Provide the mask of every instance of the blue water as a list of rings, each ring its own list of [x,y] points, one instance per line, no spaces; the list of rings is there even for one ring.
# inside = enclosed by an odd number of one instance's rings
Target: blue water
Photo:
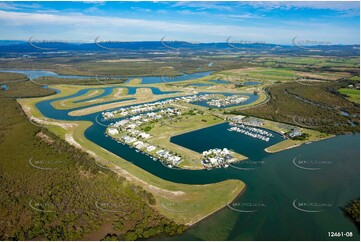
[[[344,206],[351,200],[359,197],[360,181],[360,154],[359,150],[360,142],[360,134],[356,135],[345,135],[299,147],[274,154],[261,158],[265,163],[253,170],[238,170],[238,175],[234,174],[234,168],[223,169],[230,179],[236,176],[247,184],[247,190],[235,202],[239,204],[255,204],[262,203],[265,207],[240,206],[242,210],[251,211],[255,208],[256,212],[239,212],[225,208],[195,226],[182,235],[170,238],[159,238],[165,240],[226,240],[257,240],[274,241],[281,240],[285,241],[300,240],[354,240],[358,241],[360,237],[356,226],[345,216],[340,208]],[[329,161],[333,163],[317,171],[302,170],[294,166],[292,160],[300,156],[307,161]],[[311,203],[326,203],[332,206],[319,213],[306,213],[295,209],[292,204],[295,199],[300,202]],[[185,141],[187,135],[183,136],[184,145],[190,146],[192,142],[194,147],[203,142],[208,143],[209,137],[213,133],[207,132],[203,138],[194,140],[195,134],[188,134],[189,141]],[[331,238],[327,236],[329,231],[344,232],[353,232],[353,237]],[[253,150],[253,145],[241,142],[239,146],[247,145],[246,149]],[[218,139],[223,139],[225,132],[218,132]],[[217,142],[216,135],[212,135],[212,142]],[[234,143],[233,138],[229,143]]]
[[[134,78],[141,78],[142,80],[141,84],[146,84],[165,83],[170,83],[175,82],[184,81],[201,78],[209,75],[213,73],[213,71],[209,71],[205,72],[201,72],[190,74],[183,74],[179,76],[171,77],[165,77],[167,76],[162,77],[156,76],[152,77],[146,76],[141,76],[139,77],[135,76],[128,79],[125,83],[129,83],[130,80]]]
[[[1,88],[6,91],[7,90],[9,89],[7,85],[5,84],[1,85],[0,86]]]
[[[94,100],[99,99],[103,97],[107,96],[111,94],[113,90],[113,88],[106,88],[102,89],[97,89],[100,90],[105,90],[102,93],[96,96],[92,97],[79,100],[72,102],[74,103],[78,103]],[[95,88],[94,90],[96,90]]]
[[[92,88],[88,89],[84,89],[81,91],[86,90],[86,94],[88,92],[91,90],[100,90],[104,91],[100,94],[96,96],[79,100],[74,101],[73,103],[78,103],[85,102],[102,98],[107,96],[113,93],[113,90],[116,88],[125,88],[129,91],[127,91],[127,95],[135,95],[138,88],[140,88],[141,87],[121,86],[112,86],[112,87]],[[158,95],[173,94],[179,92],[177,91],[161,91],[159,88],[153,87],[142,86],[141,88],[150,88],[152,92],[154,95]],[[84,95],[85,93],[81,92],[79,96]],[[110,101],[113,102],[115,101]]]
[[[125,83],[129,83],[130,80],[134,78],[141,78],[142,80],[141,84],[150,84],[161,83],[176,82],[189,80],[196,79],[207,76],[213,73],[213,71],[209,71],[205,72],[201,72],[190,74],[183,74],[179,76],[174,77],[146,76],[136,76],[128,78]],[[50,71],[38,70],[0,70],[0,72],[6,72],[23,74],[25,75],[31,80],[42,77],[51,77],[64,78],[83,79],[96,78],[93,76],[87,76],[65,75],[60,75],[56,73]]]
[[[360,135],[345,135],[307,145],[273,154],[265,153],[264,148],[284,139],[274,132],[275,137],[269,142],[264,142],[239,133],[227,131],[228,124],[222,124],[173,137],[171,141],[197,151],[210,148],[220,148],[227,147],[246,155],[252,160],[262,160],[264,164],[257,166],[255,170],[248,171],[236,169],[243,166],[238,164],[233,167],[209,170],[178,170],[170,169],[127,146],[120,144],[104,135],[105,127],[94,121],[102,112],[76,117],[67,114],[78,109],[62,110],[56,110],[50,103],[56,100],[78,97],[87,93],[90,89],[85,89],[66,97],[56,98],[40,102],[35,105],[45,117],[61,120],[83,120],[92,121],[93,125],[85,131],[85,137],[96,144],[113,153],[129,161],[152,174],[162,179],[178,183],[193,184],[207,184],[230,179],[239,179],[247,183],[247,189],[236,201],[240,203],[262,203],[266,205],[253,213],[241,213],[225,208],[192,228],[181,236],[170,238],[159,238],[167,240],[175,239],[180,240],[329,240],[327,233],[331,231],[353,232],[352,240],[359,240],[359,235],[357,229],[348,218],[344,216],[340,208],[352,199],[359,197],[360,179],[360,154],[359,150],[360,140]],[[293,165],[292,160],[300,155],[307,160],[331,160],[333,164],[318,171],[308,171],[300,169]],[[320,202],[333,204],[331,208],[319,213],[303,213],[291,206],[294,199],[305,202]],[[251,94],[248,104],[256,100],[259,96]],[[338,239],[346,240],[350,238],[343,237]]]
[[[212,80],[208,81],[211,82],[219,84],[228,84],[231,82],[224,80]]]
[[[244,82],[243,84],[247,86],[260,85],[263,83],[261,82]]]
[[[228,105],[220,108],[225,108],[232,107],[241,106],[253,103],[254,102],[259,98],[258,94],[240,93],[234,93],[216,92],[212,93],[208,92],[202,92],[199,94],[221,94],[225,96],[239,95],[243,96],[247,96],[248,98],[247,100],[241,103],[237,104]],[[219,108],[218,107],[214,107],[207,104],[207,100],[202,101],[190,102],[193,104],[205,107]]]
[[[212,84],[202,83],[197,83],[193,84],[188,85],[190,86],[212,86]]]
[[[252,160],[260,160],[268,156],[264,149],[285,139],[282,136],[272,131],[268,131],[275,136],[268,142],[253,138],[243,134],[235,132],[230,132],[226,130],[231,127],[228,123],[224,123],[218,125],[206,128],[177,136],[171,137],[171,142],[195,151],[200,153],[206,150],[214,148],[228,148],[246,156]],[[222,138],[220,138],[220,134],[222,134]],[[208,139],[204,139],[205,136]],[[192,142],[188,141],[192,140]]]
[[[91,78],[95,78],[90,76],[85,76],[67,75],[60,75],[56,73],[50,71],[38,70],[0,70],[0,72],[18,73],[21,74],[25,75],[31,80],[33,80],[40,77],[48,77],[67,78],[80,79]]]

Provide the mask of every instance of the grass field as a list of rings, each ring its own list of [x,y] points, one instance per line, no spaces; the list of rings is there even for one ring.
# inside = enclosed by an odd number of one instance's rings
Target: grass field
[[[351,89],[347,88],[340,88],[342,89],[337,90],[341,93],[345,95],[347,95],[348,99],[349,100],[355,103],[360,104],[360,90]]]
[[[7,96],[7,91],[0,91],[0,95],[2,107],[0,111],[0,187],[5,192],[0,193],[0,240],[80,240],[86,238],[90,240],[102,240],[108,233],[115,234],[119,240],[146,238],[165,232],[170,235],[183,231],[184,227],[176,224],[156,211],[156,202],[150,193],[118,176],[113,172],[99,167],[91,156],[64,141],[65,140],[51,133],[46,129],[30,123],[20,106],[15,99]],[[26,93],[21,88],[17,89],[18,82],[9,84],[9,92],[16,97],[35,97],[52,94],[50,89],[42,89],[30,82],[24,82]],[[96,207],[97,202],[115,206],[119,212],[107,212]],[[54,132],[65,135],[65,128],[71,127],[66,124],[61,127],[50,125],[44,125],[48,127],[54,127]],[[146,221],[150,222],[146,225],[140,221]],[[19,99],[20,103],[25,100]]]
[[[83,150],[96,157],[102,162],[106,161],[110,161],[123,169],[117,170],[120,175],[125,177],[133,183],[141,186],[146,190],[154,195],[157,202],[155,208],[165,215],[179,223],[193,224],[201,218],[223,207],[229,202],[233,200],[245,187],[243,182],[236,180],[230,180],[214,184],[194,186],[190,185],[179,184],[168,182],[154,176],[121,158],[109,152],[88,140],[84,136],[84,131],[91,124],[88,122],[71,122],[74,124],[61,128],[57,127],[58,122],[55,120],[44,119],[38,110],[34,106],[38,101],[48,99],[51,97],[41,98],[22,100],[19,101],[24,109],[28,110],[27,114],[45,121],[53,122],[54,125],[47,126],[48,129],[67,141],[79,146]],[[194,204],[201,207],[195,212],[193,210],[185,213],[171,212],[159,204],[163,201],[175,201],[180,202],[189,200],[191,197]],[[214,189],[220,192],[221,196],[213,197],[214,193],[208,192]],[[62,122],[62,124],[69,124],[69,122]],[[208,204],[211,199],[213,204]]]
[[[160,146],[173,151],[179,154],[186,159],[178,165],[182,168],[191,169],[203,169],[203,165],[201,163],[202,155],[199,153],[186,148],[175,144],[170,141],[171,137],[178,135],[207,127],[218,124],[224,122],[224,120],[209,114],[204,114],[202,115],[199,114],[195,115],[183,115],[174,121],[166,120],[156,123],[149,132],[153,137],[149,139],[149,142]],[[243,156],[238,154],[236,156],[241,160],[247,158]]]
[[[231,112],[237,114],[247,115],[303,127],[306,128],[311,128],[318,131],[331,134],[339,134],[344,133],[359,132],[359,119],[356,117],[359,113],[359,107],[342,97],[337,91],[339,83],[325,83],[313,86],[306,86],[294,82],[275,85],[269,88],[271,98],[268,103],[259,107],[244,110],[240,109]],[[356,116],[346,117],[340,114],[342,110]],[[350,125],[351,121],[356,125]]]
[[[305,140],[297,140],[287,139],[281,142],[266,148],[265,150],[270,153],[273,153],[281,151],[287,149],[293,148],[306,143],[311,142],[333,137],[333,135],[324,134],[317,131],[306,129],[302,129],[302,132],[307,134],[310,136]]]
[[[104,90],[100,89],[91,90],[87,92],[88,93],[79,97],[71,98],[63,100],[56,101],[52,103],[52,106],[60,110],[64,110],[83,107],[83,106],[110,101],[113,100],[120,100],[129,98],[130,96],[126,97],[128,90],[125,88],[120,87],[118,88],[114,88],[112,93],[102,98],[98,98],[86,101],[81,101],[90,98],[100,95],[104,93]],[[74,92],[74,88],[70,88],[71,91]],[[79,87],[76,88],[78,91],[82,89],[78,89]]]
[[[35,105],[38,101],[71,95],[84,88],[108,87],[87,79],[82,86],[51,85],[57,89],[61,89],[62,93],[51,96],[45,96],[56,93],[50,89],[44,89],[26,80],[25,76],[11,73],[0,73],[0,84],[9,84],[9,90],[0,92],[3,107],[0,111],[0,181],[2,190],[7,192],[0,195],[0,212],[11,219],[6,221],[0,217],[0,238],[4,240],[28,239],[32,240],[101,239],[108,233],[120,235],[117,239],[144,239],[170,231],[169,235],[182,232],[184,227],[175,223],[191,225],[220,209],[233,200],[245,189],[246,185],[241,180],[232,180],[206,185],[185,185],[162,180],[86,139],[83,132],[93,123],[60,121],[44,118]],[[182,93],[154,96],[148,88],[138,88],[136,95],[127,95],[125,90],[115,89],[111,95],[96,100],[78,103],[73,102],[100,95],[103,91],[93,90],[80,97],[52,103],[56,109],[69,109],[131,96],[137,100],[101,105],[72,112],[71,115],[83,115],[107,109],[146,102],[204,91],[244,92],[251,93],[258,89],[260,98],[255,103],[239,108],[227,108],[211,112],[220,116],[230,113],[259,117],[266,120],[264,127],[277,131],[286,131],[281,123],[298,126],[294,118],[299,116],[306,122],[299,125],[310,136],[304,141],[286,140],[267,148],[267,152],[274,152],[300,145],[306,142],[332,137],[328,134],[341,134],[359,131],[359,97],[359,92],[344,87],[359,82],[359,58],[268,56],[244,56],[235,55],[207,56],[203,58],[158,58],[144,57],[140,60],[122,60],[118,57],[78,57],[40,58],[35,61],[15,61],[11,63],[1,63],[0,68],[46,69],[69,75],[90,75],[99,74],[140,76],[165,74],[170,76],[213,69],[217,72],[209,76],[195,80],[169,84],[162,83],[153,85],[164,91],[176,90]],[[152,141],[178,152],[183,152],[195,159],[199,154],[171,143],[169,137],[222,122],[220,118],[208,114],[183,116],[181,120],[154,124],[150,132],[154,137]],[[81,208],[75,212],[65,206],[65,213],[56,215],[37,213],[28,209],[29,200],[35,197],[44,203],[63,204],[68,200],[72,206]],[[45,174],[29,166],[29,157],[45,160],[62,159],[70,164],[59,171]],[[131,211],[120,216],[94,211],[93,199],[109,197],[107,202],[116,203],[120,201],[121,207]],[[294,76],[324,79],[330,82],[314,86],[305,86],[294,82]],[[213,79],[232,81],[231,85],[215,85],[208,87],[186,87],[191,83],[205,83]],[[247,81],[260,81],[263,85],[237,87],[233,85]],[[59,78],[45,78],[46,84],[63,83]],[[207,111],[207,108],[181,103],[181,106]],[[184,168],[200,166],[195,162],[182,163]],[[341,110],[357,116],[347,117],[340,115]],[[126,85],[142,85],[137,79]],[[41,127],[31,124],[27,117],[38,123]],[[74,84],[76,80],[68,80],[67,84]],[[214,62],[212,68],[207,66],[209,62]],[[349,95],[349,101],[340,94]],[[97,163],[112,169],[101,168]],[[348,80],[338,80],[348,76]],[[141,206],[131,206],[135,203]]]

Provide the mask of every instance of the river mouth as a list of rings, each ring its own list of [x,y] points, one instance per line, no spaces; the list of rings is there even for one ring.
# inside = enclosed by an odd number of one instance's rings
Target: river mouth
[[[184,81],[201,78],[207,76],[211,75],[214,71],[206,71],[204,72],[197,72],[190,74],[182,73],[182,75],[174,77],[160,76],[136,76],[130,77],[123,83],[128,84],[133,78],[138,78],[142,79],[141,84],[146,84],[169,83],[174,83]],[[67,75],[60,75],[56,73],[51,71],[39,70],[28,70],[6,69],[0,69],[0,72],[5,72],[22,74],[27,76],[32,81],[38,78],[45,77],[52,77],[68,79],[95,79],[102,85],[107,84],[97,79],[100,79],[96,76],[89,76]]]
[[[359,167],[360,169],[358,148],[360,135],[343,135],[337,137],[275,154],[265,158],[265,163],[254,170],[239,170],[239,175],[247,185],[246,191],[226,208],[220,211],[207,220],[200,222],[196,227],[192,228],[183,235],[175,238],[166,238],[166,240],[206,240],[210,238],[217,240],[285,240],[289,241],[298,240],[329,240],[328,231],[352,231],[353,237],[342,238],[342,240],[359,240],[359,233],[357,227],[343,214],[342,207],[359,194]],[[309,161],[309,166],[317,167],[311,161],[321,160],[330,162],[320,162],[316,165],[320,170],[304,170],[297,167],[291,162],[294,157],[298,157],[298,160]]]
[[[67,115],[71,110],[55,110],[50,103],[56,99],[52,99],[35,104],[44,116],[60,120],[80,120],[93,122],[84,134],[87,139],[162,179],[184,184],[207,184],[232,179],[238,179],[244,181],[247,185],[247,189],[242,196],[224,209],[206,220],[201,222],[180,237],[162,239],[197,240],[201,239],[240,240],[329,240],[327,232],[340,230],[353,232],[352,240],[358,240],[359,236],[356,227],[343,214],[340,208],[359,195],[359,135],[345,135],[273,154],[266,153],[263,149],[272,144],[265,144],[227,131],[228,124],[222,124],[173,137],[171,141],[197,151],[214,145],[219,146],[229,144],[236,150],[247,155],[250,159],[233,167],[208,170],[180,170],[170,169],[142,154],[136,152],[127,146],[120,144],[104,135],[105,127],[94,122],[95,118],[99,113],[92,114],[79,117]],[[320,170],[315,171],[299,169],[293,162],[296,156],[296,161],[332,161],[328,166],[317,164]],[[295,208],[294,204],[306,211],[323,211],[319,212],[303,212]],[[309,162],[306,167],[311,167],[315,165]],[[325,204],[332,205],[320,207]]]

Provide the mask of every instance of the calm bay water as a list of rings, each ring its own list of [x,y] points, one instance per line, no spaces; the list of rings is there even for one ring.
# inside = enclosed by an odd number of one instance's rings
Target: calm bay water
[[[25,75],[31,80],[33,80],[40,77],[51,77],[64,78],[83,79],[89,78],[93,78],[95,77],[87,76],[68,75],[60,75],[51,71],[37,70],[0,70],[0,72],[4,72],[17,73]]]
[[[283,139],[274,132],[275,137],[269,143],[254,139],[242,134],[227,131],[228,124],[222,124],[174,137],[171,141],[199,152],[209,148],[230,148],[249,157],[249,162],[255,161],[260,162],[255,165],[247,165],[255,169],[244,170],[242,164],[238,164],[233,167],[198,171],[170,169],[125,145],[120,144],[104,135],[105,127],[93,121],[100,113],[77,117],[70,117],[67,113],[74,110],[56,110],[49,104],[60,98],[41,102],[36,105],[41,112],[47,117],[61,120],[89,120],[95,123],[85,131],[86,138],[115,154],[126,159],[145,170],[163,179],[179,183],[194,184],[206,184],[231,179],[239,179],[247,183],[247,190],[237,199],[236,204],[229,204],[234,209],[226,208],[213,215],[201,222],[181,236],[161,239],[196,240],[329,240],[328,232],[353,232],[353,237],[343,237],[336,240],[359,240],[359,236],[356,226],[344,215],[340,208],[352,199],[359,197],[360,178],[359,169],[360,152],[359,154],[360,135],[345,135],[307,145],[273,154],[265,153],[264,148]],[[310,161],[329,161],[327,165],[320,165],[321,170],[303,170],[293,164],[295,158]],[[84,95],[88,91],[83,91],[61,99]],[[299,210],[299,202],[308,206],[301,205],[303,210],[318,212],[305,212]]]
[[[262,82],[254,82],[256,81],[252,82],[251,81],[249,82],[244,82],[243,84],[247,86],[253,86],[262,84]]]
[[[235,211],[228,208],[224,209],[207,219],[201,222],[181,236],[171,239],[188,240],[329,240],[328,232],[353,232],[353,237],[336,238],[336,240],[359,240],[359,235],[356,226],[345,216],[340,208],[346,204],[352,199],[359,197],[360,182],[359,163],[360,156],[359,151],[360,135],[345,135],[326,140],[317,142],[268,156],[263,159],[267,162],[256,170],[249,171],[239,170],[239,175],[247,185],[247,190],[235,201],[241,205],[230,207],[250,211],[256,209],[258,211],[249,213]],[[332,161],[329,165],[321,166],[322,170],[304,170],[297,167],[292,162],[293,158],[301,155],[303,160],[322,161]],[[323,212],[301,212],[292,205],[296,198],[298,202],[309,203],[326,204],[327,207],[304,206],[304,209],[315,211],[322,207]],[[219,137],[223,137],[223,134],[219,133]]]
[[[208,71],[204,72],[198,72],[190,74],[187,74],[183,73],[182,75],[173,77],[159,76],[136,76],[128,78],[125,82],[125,83],[129,83],[130,80],[134,78],[141,78],[142,80],[141,84],[152,84],[159,83],[176,82],[189,80],[201,78],[209,75],[213,73],[213,71]],[[96,78],[93,76],[88,76],[66,75],[60,75],[56,73],[51,71],[37,70],[11,70],[8,69],[4,70],[0,70],[0,72],[4,72],[17,73],[25,75],[31,80],[42,77],[51,77],[77,79],[83,79]]]

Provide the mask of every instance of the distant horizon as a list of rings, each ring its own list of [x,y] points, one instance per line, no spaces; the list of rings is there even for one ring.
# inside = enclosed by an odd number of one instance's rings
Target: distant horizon
[[[283,45],[292,44],[292,38],[296,36],[303,40],[323,42],[328,42],[334,45],[360,45],[360,3],[355,1],[337,2],[333,1],[325,2],[310,1],[298,2],[166,2],[149,2],[141,1],[139,2],[0,2],[0,24],[2,28],[0,39],[15,40],[28,40],[31,35],[38,39],[71,41],[75,39],[92,41],[98,36],[105,40],[134,42],[141,41],[157,41],[166,35],[168,40],[195,41],[201,43],[216,43],[225,42],[230,35],[234,41],[262,42]]]
[[[294,44],[290,43],[289,44],[285,43],[242,43],[222,41],[216,42],[201,42],[194,44],[193,44],[189,41],[183,40],[172,41],[170,40],[166,40],[163,42],[168,43],[189,43],[189,45],[194,45],[195,46],[201,44],[227,44],[229,43],[239,45],[257,45],[255,44],[264,45],[270,45],[291,46],[295,46]],[[46,44],[54,43],[61,44],[59,43],[70,44],[96,44],[96,43],[93,39],[93,41],[89,40],[50,40],[52,39],[47,40],[43,39],[45,40],[36,40],[32,41],[36,43],[36,42],[43,41],[45,45]],[[153,42],[157,42],[161,43],[161,41],[159,40],[141,40],[125,41],[109,40],[107,41],[99,41],[98,43],[117,43],[115,44],[128,43]],[[360,43],[349,44],[337,43],[333,43],[329,44],[324,44],[306,45],[309,46],[350,46],[355,45],[360,46]],[[19,39],[0,39],[0,41],[7,41],[22,42],[29,43],[29,40]]]

